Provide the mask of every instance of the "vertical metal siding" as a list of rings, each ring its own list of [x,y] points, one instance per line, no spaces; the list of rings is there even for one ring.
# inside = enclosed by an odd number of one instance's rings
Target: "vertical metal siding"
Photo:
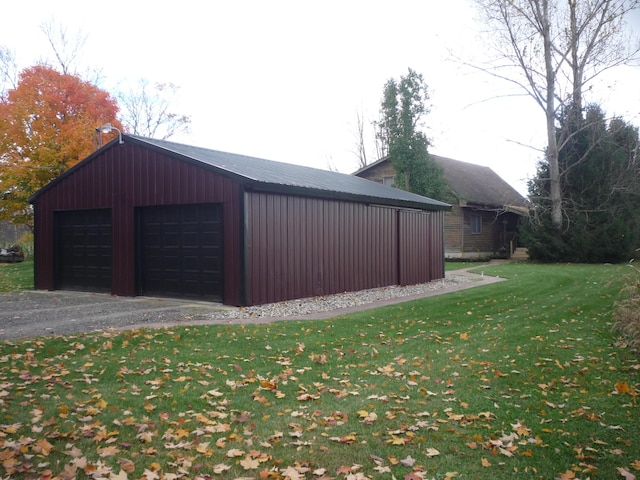
[[[397,218],[395,209],[333,200],[249,192],[247,198],[247,303],[251,305],[397,284],[398,276]]]
[[[443,222],[444,214],[440,211],[425,212],[411,211],[399,211],[399,273],[398,284],[406,285],[429,282],[443,277],[444,273],[443,230]]]
[[[224,303],[238,305],[250,305],[389,285],[426,282],[444,275],[443,250],[443,212],[401,212],[397,209],[336,200],[251,192],[244,193],[239,183],[187,161],[178,160],[150,149],[126,143],[106,150],[41,194],[34,203],[36,237],[35,242],[35,287],[41,289],[53,289],[53,211],[110,208],[113,215],[113,278],[112,293],[119,295],[135,295],[135,232],[134,209],[139,206],[202,203],[219,203],[223,204],[224,238]]]
[[[135,249],[134,208],[138,206],[196,203],[223,203],[225,261],[224,268],[224,302],[230,304],[240,305],[242,252],[241,231],[242,226],[241,197],[241,186],[236,182],[211,171],[127,142],[122,146],[116,145],[84,164],[80,168],[40,195],[34,203],[35,219],[35,287],[39,289],[53,289],[53,212],[57,210],[72,210],[102,208],[113,208],[113,280],[112,293],[127,296],[135,296],[135,276],[134,253]]]

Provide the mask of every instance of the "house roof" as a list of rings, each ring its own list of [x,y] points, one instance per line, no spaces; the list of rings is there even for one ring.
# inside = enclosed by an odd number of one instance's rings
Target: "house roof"
[[[521,211],[527,207],[527,200],[489,167],[479,165],[431,154],[430,157],[443,168],[444,176],[450,187],[463,205],[476,205],[489,208],[511,207]],[[390,161],[387,156],[375,162],[366,166],[353,174],[358,175],[377,165]]]
[[[230,177],[251,189],[292,194],[303,194],[323,197],[389,205],[427,210],[448,210],[451,206],[442,202],[408,192],[386,186],[361,178],[341,173],[214,150],[162,140],[124,134],[124,142],[153,149],[168,155],[212,169],[221,175]],[[54,180],[30,198],[31,203],[44,191],[73,172],[108,148],[121,148],[117,144],[117,140],[113,140],[84,160]]]

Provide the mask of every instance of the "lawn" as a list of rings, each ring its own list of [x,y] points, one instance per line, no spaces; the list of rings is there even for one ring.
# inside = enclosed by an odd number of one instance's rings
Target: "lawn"
[[[182,326],[160,329],[36,339],[0,343],[0,478],[89,478],[165,480],[187,479],[440,479],[575,478],[630,479],[640,471],[640,431],[639,424],[640,360],[637,353],[617,343],[611,332],[611,309],[629,269],[623,266],[507,264],[482,268],[486,275],[499,275],[509,281],[323,321],[291,321],[257,325]]]
[[[34,264],[32,258],[19,263],[0,263],[0,292],[4,292],[27,289],[33,289],[33,280],[34,274],[33,270]]]

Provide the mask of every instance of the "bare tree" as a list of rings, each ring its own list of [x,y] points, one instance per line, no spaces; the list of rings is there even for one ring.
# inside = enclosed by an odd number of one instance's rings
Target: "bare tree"
[[[3,93],[8,89],[16,88],[18,81],[18,67],[15,55],[14,53],[6,47],[0,45],[0,99]]]
[[[69,34],[66,27],[56,23],[52,18],[39,26],[45,35],[52,49],[58,64],[63,74],[75,74],[75,64],[80,58],[82,51],[85,46],[88,36],[79,31],[74,34]]]
[[[140,80],[136,87],[117,95],[119,100],[121,120],[126,130],[130,133],[143,136],[166,139],[178,133],[188,133],[191,121],[189,116],[179,114],[171,112],[171,105],[177,94],[179,87],[171,83],[155,83],[152,87],[147,80]]]
[[[640,5],[640,0],[476,0],[490,30],[490,37],[498,57],[487,66],[475,66],[482,70],[514,84],[523,89],[532,97],[545,113],[547,136],[547,160],[549,165],[551,208],[551,216],[554,226],[561,228],[563,216],[560,180],[562,174],[558,162],[558,153],[567,137],[557,136],[558,117],[571,109],[577,115],[582,115],[583,105],[583,91],[604,71],[626,63],[637,57],[640,50],[639,44],[631,41],[629,30],[625,28],[624,20],[627,13]]]
[[[121,122],[129,133],[150,137],[158,137],[166,139],[180,132],[188,132],[191,120],[189,116],[173,113],[170,109],[179,89],[176,85],[169,83],[156,83],[151,86],[147,80],[141,80],[136,87],[129,89],[129,91],[116,94],[120,109]],[[64,26],[57,24],[53,19],[41,25],[41,29],[46,36],[55,56],[59,69],[65,74],[76,74],[77,66],[88,37],[80,32],[71,35]],[[95,84],[99,83],[101,75],[100,71],[84,73],[84,77],[92,77],[89,81]]]
[[[356,112],[356,133],[355,131],[356,138],[355,149],[356,147],[355,153],[358,159],[358,169],[364,168],[368,165],[368,161],[366,151],[365,129],[365,125],[364,116],[361,110]]]

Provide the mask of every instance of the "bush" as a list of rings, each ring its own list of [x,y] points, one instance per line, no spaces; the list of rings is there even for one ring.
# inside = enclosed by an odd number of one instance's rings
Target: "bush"
[[[621,334],[628,345],[636,350],[640,350],[640,270],[634,266],[630,265],[634,272],[626,286],[621,292],[621,299],[616,302],[614,306],[613,319],[614,323],[613,328],[614,332]]]
[[[34,238],[33,233],[29,232],[24,234],[19,238],[17,242],[20,246],[26,258],[33,258],[34,248]]]

